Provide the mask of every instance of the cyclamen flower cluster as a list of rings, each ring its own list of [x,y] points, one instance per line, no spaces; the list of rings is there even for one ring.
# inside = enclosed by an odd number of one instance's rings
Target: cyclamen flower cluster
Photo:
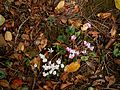
[[[92,51],[93,51],[94,47],[95,46],[91,46],[91,45],[89,42],[85,41],[84,41],[84,45]]]
[[[45,64],[42,66],[44,70],[44,72],[42,73],[44,77],[48,76],[49,75],[57,75],[57,71],[61,68],[64,68],[64,64],[62,62],[61,64],[61,59],[59,57],[58,59],[55,64],[54,62],[53,64],[50,60],[47,64],[47,60],[43,54],[39,54],[41,58]]]
[[[74,55],[79,55],[79,51],[77,51],[69,47],[66,48],[66,49],[70,54],[69,53],[69,58],[72,59],[76,56]]]

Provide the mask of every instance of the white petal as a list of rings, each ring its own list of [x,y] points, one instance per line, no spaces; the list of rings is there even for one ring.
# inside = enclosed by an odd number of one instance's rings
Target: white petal
[[[64,68],[64,64],[61,64],[61,68]]]
[[[53,71],[53,75],[56,75],[56,71]]]

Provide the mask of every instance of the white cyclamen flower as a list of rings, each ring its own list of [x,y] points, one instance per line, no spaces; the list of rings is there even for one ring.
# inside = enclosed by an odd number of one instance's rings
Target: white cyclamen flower
[[[46,64],[42,66],[44,69],[45,70],[49,70],[50,68],[50,66],[47,66]]]
[[[47,62],[47,59],[45,58],[44,57],[43,62]]]
[[[48,73],[43,72],[43,76],[45,77],[50,74],[47,72]]]
[[[54,51],[52,48],[48,48],[48,52],[51,53],[55,52]]]
[[[64,64],[61,64],[61,68],[64,68]]]
[[[61,64],[61,59],[59,57],[58,60],[56,62],[57,64]]]
[[[53,75],[56,75],[58,73],[55,71],[53,71]]]

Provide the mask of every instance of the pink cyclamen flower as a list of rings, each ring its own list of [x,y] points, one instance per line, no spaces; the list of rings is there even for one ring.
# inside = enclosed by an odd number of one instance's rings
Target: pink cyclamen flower
[[[73,49],[70,48],[68,47],[65,49],[69,52]]]
[[[69,56],[70,59],[73,59],[75,56],[75,54],[70,53]]]
[[[94,46],[91,46],[91,47],[89,48],[92,52],[94,48]]]
[[[75,41],[76,37],[77,36],[73,35],[71,37],[71,41]]]
[[[86,50],[84,50],[80,52],[83,54],[87,54]]]
[[[87,23],[83,24],[89,28],[91,28],[91,24],[89,23]]]

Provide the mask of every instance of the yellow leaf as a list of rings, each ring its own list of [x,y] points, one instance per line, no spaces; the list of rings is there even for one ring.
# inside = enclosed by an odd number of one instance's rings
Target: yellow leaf
[[[57,10],[58,10],[64,7],[65,1],[63,0],[61,0],[55,8]]]
[[[12,39],[12,33],[10,31],[6,31],[5,36],[5,40],[7,41],[11,41]]]
[[[115,4],[116,8],[120,10],[120,0],[115,0]]]
[[[70,72],[68,73],[73,72],[74,72],[78,70],[80,67],[80,61],[79,60],[75,62],[70,63],[72,64],[66,65],[64,71],[66,72]]]

